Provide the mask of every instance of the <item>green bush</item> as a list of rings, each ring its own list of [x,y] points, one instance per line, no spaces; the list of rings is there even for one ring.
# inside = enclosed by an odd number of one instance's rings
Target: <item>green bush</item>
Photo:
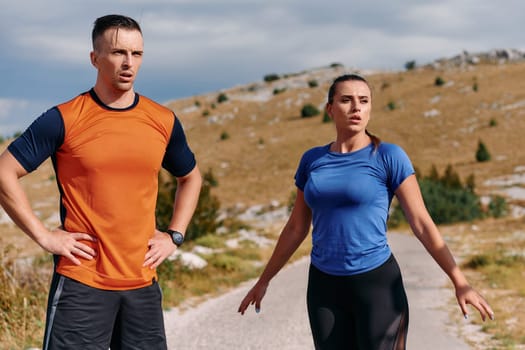
[[[491,158],[491,156],[487,148],[483,142],[479,140],[478,144],[478,148],[476,152],[476,159],[478,162],[482,162],[489,161]]]
[[[280,79],[280,76],[277,74],[271,73],[273,74],[268,74],[264,76],[264,81],[267,82],[272,82]]]
[[[483,217],[479,198],[476,194],[468,190],[461,188],[448,187],[442,182],[437,183],[423,178],[420,183],[421,190],[425,203],[430,214],[436,224],[442,224],[466,221],[477,219]]]
[[[308,86],[311,88],[313,88],[318,87],[318,83],[317,80],[309,80],[308,82]]]
[[[397,107],[395,101],[389,101],[387,105],[387,109],[391,111],[395,110]]]
[[[408,70],[413,70],[416,66],[416,61],[414,60],[412,60],[405,63],[405,68],[408,72]]]
[[[430,214],[436,224],[444,224],[475,220],[483,217],[483,212],[479,196],[476,195],[474,191],[475,187],[473,175],[468,177],[465,185],[463,185],[456,171],[449,165],[441,177],[433,164],[428,176],[418,178],[418,181],[426,207]],[[389,226],[395,227],[406,221],[400,206],[396,206],[391,213],[389,220]]]
[[[230,136],[228,132],[224,131],[223,131],[220,136],[220,140],[226,140],[230,138]]]
[[[220,93],[217,98],[217,102],[220,103],[226,102],[228,99],[227,95],[224,93]]]
[[[303,118],[307,118],[315,116],[320,114],[320,113],[319,109],[315,106],[311,104],[305,104],[301,110],[301,117]]]
[[[439,76],[435,78],[435,80],[434,85],[437,86],[441,86],[445,84],[445,80]]]
[[[493,217],[498,218],[506,216],[508,213],[508,205],[505,198],[501,196],[496,196],[492,198],[488,206],[488,214]]]
[[[218,219],[220,207],[220,203],[217,197],[213,196],[210,189],[217,186],[217,181],[213,175],[212,171],[210,168],[203,176],[203,183],[199,197],[198,203],[196,209],[186,233],[185,239],[189,241],[194,240],[207,234],[214,234],[220,225]],[[173,202],[177,186],[177,182],[175,177],[168,175],[166,180],[159,176],[159,191],[157,201],[156,211],[157,225],[161,230],[165,230],[169,225],[172,215]]]

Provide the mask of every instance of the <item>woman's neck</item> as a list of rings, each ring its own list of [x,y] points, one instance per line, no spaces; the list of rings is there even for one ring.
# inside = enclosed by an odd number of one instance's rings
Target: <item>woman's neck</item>
[[[330,147],[330,151],[340,153],[348,153],[353,152],[366,147],[371,143],[371,139],[366,133],[362,133],[352,137],[348,137],[344,138],[338,136],[336,140],[332,143]]]

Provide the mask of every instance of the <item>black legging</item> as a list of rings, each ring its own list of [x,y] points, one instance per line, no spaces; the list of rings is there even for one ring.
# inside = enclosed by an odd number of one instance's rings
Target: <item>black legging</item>
[[[405,350],[408,325],[408,304],[399,267],[393,255],[383,265],[369,272],[350,276],[334,276],[322,272],[312,265],[310,266],[307,297],[308,310],[311,328],[316,349],[373,350]]]

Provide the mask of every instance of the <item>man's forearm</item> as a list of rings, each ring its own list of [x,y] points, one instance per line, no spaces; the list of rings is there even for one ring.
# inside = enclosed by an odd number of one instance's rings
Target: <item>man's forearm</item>
[[[173,207],[173,212],[169,227],[171,229],[185,233],[188,226],[195,211],[197,205],[202,184],[202,177],[197,166],[186,176],[178,179],[178,184]]]

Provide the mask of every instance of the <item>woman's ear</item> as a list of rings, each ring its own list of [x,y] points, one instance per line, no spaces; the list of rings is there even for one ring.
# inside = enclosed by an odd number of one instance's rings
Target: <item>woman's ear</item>
[[[330,103],[326,103],[325,108],[325,110],[328,115],[331,119],[333,119],[331,111],[331,105]]]

